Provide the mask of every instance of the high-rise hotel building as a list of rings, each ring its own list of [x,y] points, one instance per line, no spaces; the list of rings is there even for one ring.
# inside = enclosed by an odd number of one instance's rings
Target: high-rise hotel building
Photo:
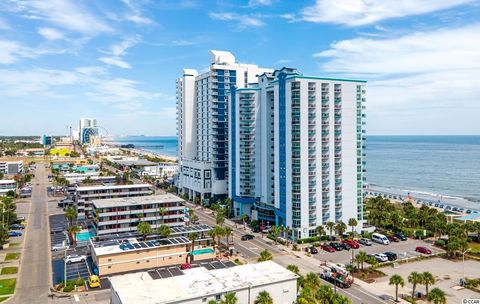
[[[226,197],[228,185],[228,142],[229,138],[228,125],[228,113],[230,106],[230,90],[235,87],[240,88],[247,87],[249,83],[257,82],[257,76],[266,72],[272,73],[272,69],[260,68],[256,65],[235,63],[235,58],[231,53],[220,51],[211,51],[211,63],[208,71],[200,74],[194,69],[183,69],[183,75],[176,80],[177,94],[177,115],[179,174],[178,184],[181,194],[188,194],[189,198],[198,197],[202,198],[219,197]]]
[[[272,73],[265,73],[259,76],[257,82],[245,88],[232,88],[229,114],[229,196],[233,199],[236,216],[245,213],[259,220],[290,227],[293,239],[316,235],[315,228],[329,221],[335,222],[340,221],[347,223],[350,218],[355,218],[361,223],[363,219],[363,150],[365,81],[304,76],[294,69],[283,68]]]

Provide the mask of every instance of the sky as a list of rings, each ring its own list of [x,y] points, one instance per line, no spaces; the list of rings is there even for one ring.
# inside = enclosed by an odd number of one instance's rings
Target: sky
[[[1,0],[0,8],[0,135],[15,135],[66,134],[68,125],[78,129],[79,117],[95,117],[103,130],[111,135],[176,135],[175,80],[184,68],[193,68],[203,72],[208,69],[210,61],[209,49],[231,51],[238,61],[271,68],[294,67],[306,75],[367,79],[367,135],[436,134],[480,134],[480,0],[247,0],[241,1],[219,0]]]

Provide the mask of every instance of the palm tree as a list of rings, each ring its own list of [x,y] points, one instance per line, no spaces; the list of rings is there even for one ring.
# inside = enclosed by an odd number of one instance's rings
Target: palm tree
[[[285,245],[288,247],[289,245],[289,235],[291,231],[291,228],[288,226],[287,226],[283,229],[284,231],[284,232],[286,243]]]
[[[297,275],[299,275],[299,267],[297,265],[289,264],[288,266],[287,264],[287,269],[296,274]]]
[[[64,215],[69,221],[70,226],[72,226],[74,221],[76,221],[78,214],[75,208],[73,207],[69,207],[65,210],[65,214]]]
[[[334,303],[337,304],[350,304],[352,303],[348,297],[343,295],[337,294],[335,294],[334,297]]]
[[[361,270],[365,269],[364,268],[364,262],[366,262],[367,258],[368,257],[366,252],[364,251],[359,251],[357,255],[356,254],[355,259],[357,262],[357,267],[358,267],[360,263],[361,267]]]
[[[330,239],[331,241],[333,229],[335,225],[335,223],[330,221],[329,220],[326,224],[327,228],[328,226]]]
[[[260,255],[258,259],[258,262],[262,262],[272,260],[273,258],[272,254],[266,249],[261,252],[260,251]]]
[[[358,225],[358,221],[354,218],[350,218],[348,221],[348,226],[352,227],[351,228],[352,234],[352,240],[354,237],[354,230],[357,225]]]
[[[445,292],[438,288],[433,288],[430,292],[428,296],[428,300],[433,302],[435,304],[446,304],[447,302]]]
[[[412,272],[408,277],[408,282],[412,284],[412,299],[414,299],[414,297],[417,285],[422,283],[422,276],[420,273],[416,272]]]
[[[224,227],[223,230],[223,234],[226,238],[226,241],[227,245],[230,244],[229,237],[230,239],[230,237],[233,233],[233,229],[230,227]],[[233,235],[232,237],[232,244],[233,242]]]
[[[246,229],[246,221],[248,220],[248,216],[247,214],[243,214],[242,213],[241,218],[243,225],[245,231]]]
[[[428,298],[429,290],[429,286],[435,284],[436,280],[432,273],[428,272],[424,272],[421,274],[422,278],[422,284],[425,285],[426,289],[426,295]]]
[[[70,226],[68,229],[68,231],[72,237],[74,248],[77,242],[76,236],[81,230],[82,229],[78,226]]]
[[[138,223],[136,228],[137,228],[138,233],[142,235],[144,241],[145,240],[146,240],[147,235],[151,234],[152,233],[152,229],[150,224],[147,222],[142,221]]]
[[[309,272],[305,277],[303,281],[303,288],[311,288],[314,290],[315,290],[321,285],[320,280],[317,274],[313,273],[314,272]]]
[[[325,228],[322,226],[317,226],[315,229],[317,235],[319,239],[320,242],[322,236],[325,235]]]
[[[280,234],[282,231],[282,227],[280,226],[273,226],[272,228],[272,232],[274,239],[276,245],[278,241],[278,238]]]
[[[208,304],[218,304],[217,301],[216,301],[212,299],[208,301]]]
[[[192,241],[190,256],[191,258],[191,263],[193,260],[193,253],[195,246],[195,241],[198,239],[199,235],[197,232],[191,232],[190,234],[189,232],[188,238],[191,242]]]
[[[156,232],[164,238],[168,238],[171,234],[171,227],[163,224],[159,226]]]
[[[335,225],[335,228],[338,232],[340,236],[342,236],[346,230],[347,229],[347,225],[344,222],[340,221]]]
[[[265,290],[260,292],[254,302],[256,304],[273,304],[273,300],[269,293]]]
[[[319,303],[323,304],[327,304],[332,303],[333,297],[334,299],[334,294],[332,289],[330,286],[326,285],[321,285],[318,289],[315,296]]]
[[[161,217],[162,224],[163,224],[165,220],[164,219],[165,215],[167,211],[167,209],[163,207],[159,208],[159,213]]]
[[[235,304],[239,301],[238,300],[235,293],[233,292],[229,292],[225,294],[224,293],[224,297],[220,302],[220,304]]]
[[[224,212],[218,212],[216,216],[216,224],[222,226],[223,226],[223,225],[225,221],[225,217],[223,213]]]
[[[395,285],[395,301],[398,302],[398,286],[404,287],[405,282],[404,281],[403,277],[397,274],[396,274],[391,277],[390,276],[389,285]]]

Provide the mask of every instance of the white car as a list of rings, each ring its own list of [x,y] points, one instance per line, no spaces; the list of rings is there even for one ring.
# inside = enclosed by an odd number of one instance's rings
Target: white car
[[[25,217],[23,216],[17,216],[17,221],[25,221]]]
[[[69,246],[63,242],[62,243],[53,245],[51,249],[52,251],[56,251],[65,250],[69,248]]]
[[[384,254],[380,253],[376,253],[372,255],[377,259],[378,262],[386,262],[388,261],[388,257]]]
[[[69,264],[81,262],[85,262],[87,257],[85,255],[71,254],[73,255],[68,255],[65,260],[66,264]]]

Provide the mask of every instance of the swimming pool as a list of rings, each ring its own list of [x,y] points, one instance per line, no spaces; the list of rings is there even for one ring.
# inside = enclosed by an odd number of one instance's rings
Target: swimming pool
[[[87,241],[91,238],[90,237],[94,236],[94,234],[87,230],[83,230],[77,234],[76,237],[77,241]]]
[[[215,251],[211,248],[205,248],[203,249],[195,250],[191,253],[194,255],[196,255],[212,253]]]

